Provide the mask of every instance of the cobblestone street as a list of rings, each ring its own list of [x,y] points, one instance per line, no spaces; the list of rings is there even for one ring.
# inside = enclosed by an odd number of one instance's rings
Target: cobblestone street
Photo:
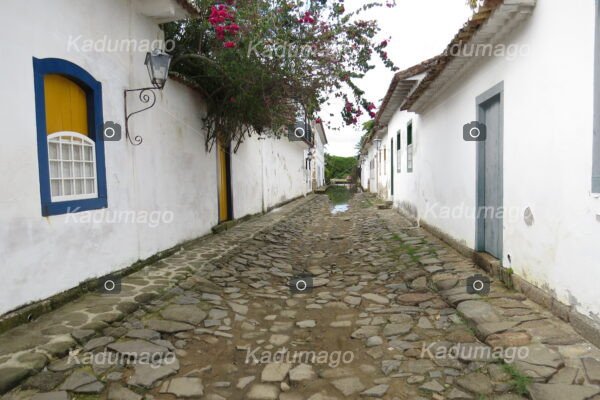
[[[379,210],[371,196],[359,193],[350,199],[348,211],[331,213],[332,205],[326,195],[312,195],[242,223],[222,233],[198,239],[175,254],[124,278],[120,295],[90,293],[25,325],[19,326],[0,335],[0,393],[7,399],[59,400],[72,398],[126,400],[192,398],[204,399],[321,400],[371,398],[394,399],[559,400],[600,399],[600,351],[577,334],[570,326],[530,300],[492,280],[490,295],[467,294],[467,278],[482,272],[470,261],[420,228],[415,228],[394,210]],[[288,280],[300,275],[312,275],[313,289],[306,293],[291,293]],[[151,362],[142,362],[141,355],[150,355]]]

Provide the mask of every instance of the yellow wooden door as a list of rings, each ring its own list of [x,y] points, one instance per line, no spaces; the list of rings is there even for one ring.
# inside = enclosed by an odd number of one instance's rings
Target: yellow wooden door
[[[223,222],[230,219],[229,210],[228,175],[229,171],[228,170],[227,153],[228,149],[223,146],[218,140],[217,142],[218,164],[218,186],[219,218],[219,222]]]
[[[49,74],[44,76],[44,88],[47,135],[57,132],[67,131],[76,132],[89,137],[86,94],[84,90],[74,82],[69,79],[57,74]]]

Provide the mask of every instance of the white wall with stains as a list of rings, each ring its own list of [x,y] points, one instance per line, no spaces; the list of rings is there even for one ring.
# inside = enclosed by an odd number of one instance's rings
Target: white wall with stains
[[[404,163],[402,172],[396,175],[395,205],[418,213],[418,217],[470,247],[475,247],[475,219],[461,210],[474,211],[476,188],[475,144],[462,139],[462,126],[476,118],[475,98],[499,82],[504,82],[504,198],[505,215],[503,230],[503,266],[513,268],[515,273],[600,323],[600,301],[597,283],[600,279],[600,196],[591,192],[593,122],[594,14],[594,1],[578,2],[576,7],[567,0],[538,1],[532,15],[504,41],[527,47],[527,55],[519,57],[489,57],[465,73],[443,92],[438,94],[438,100],[414,119],[414,174],[407,174]],[[388,127],[393,131],[405,126],[408,115],[398,111]],[[525,222],[524,209],[531,208],[534,220],[530,226]],[[455,210],[455,215],[444,214],[444,209]]]
[[[115,0],[93,1],[54,0],[50,2],[39,0],[27,2],[11,0],[3,6],[4,23],[0,27],[0,34],[3,38],[0,73],[5,79],[0,95],[0,128],[4,142],[0,149],[0,267],[3,285],[0,295],[0,315],[32,301],[43,299],[73,287],[87,279],[107,274],[183,242],[206,234],[218,223],[217,164],[215,151],[206,152],[202,117],[205,113],[205,104],[198,92],[170,79],[153,108],[131,118],[130,127],[134,135],[143,136],[143,144],[134,147],[125,140],[105,143],[108,208],[91,212],[41,217],[32,58],[61,58],[79,65],[102,83],[104,120],[124,124],[123,89],[150,86],[144,61],[145,51],[86,51],[68,44],[71,36],[97,40],[107,37],[112,40],[123,39],[153,40],[163,38],[156,20],[138,14],[132,2]],[[304,150],[301,145],[283,140],[258,140],[255,136],[243,144],[232,159],[232,185],[235,219],[261,211],[280,202],[306,193],[303,165]],[[123,213],[148,214],[132,223]],[[131,109],[139,106],[132,99]]]

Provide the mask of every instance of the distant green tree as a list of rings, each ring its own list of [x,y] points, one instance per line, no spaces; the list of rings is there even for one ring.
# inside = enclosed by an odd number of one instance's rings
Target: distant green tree
[[[357,162],[357,157],[343,157],[332,155],[325,153],[325,178],[328,183],[332,179],[344,179],[348,176],[354,177],[356,172]]]

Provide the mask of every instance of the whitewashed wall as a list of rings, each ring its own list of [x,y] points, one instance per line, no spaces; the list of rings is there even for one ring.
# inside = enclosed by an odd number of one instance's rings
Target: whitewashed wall
[[[599,262],[600,258],[600,197],[590,193],[591,185],[593,121],[594,1],[584,1],[573,4],[567,0],[538,1],[532,16],[506,40],[510,43],[525,45],[528,55],[512,59],[497,57],[483,61],[459,80],[417,118],[414,126],[415,168],[413,175],[402,173],[397,178],[399,183],[395,198],[397,205],[406,202],[416,206],[420,217],[470,247],[475,245],[475,224],[473,218],[443,218],[435,205],[469,209],[475,208],[475,144],[462,141],[462,125],[476,118],[475,97],[500,82],[504,83],[504,205],[509,210],[520,210],[516,217],[505,216],[503,265],[512,267],[518,275],[551,293],[561,301],[574,306],[581,312],[599,321],[600,305],[597,286],[600,276]],[[532,226],[526,226],[523,217],[523,209],[530,207],[536,220]],[[398,113],[389,128],[396,130],[394,124],[404,124],[405,115]],[[563,21],[558,29],[556,21]]]
[[[368,162],[367,163],[367,168],[368,186],[369,192],[377,194],[378,182],[378,165],[377,152],[376,145],[373,143],[368,149],[367,158]],[[370,168],[370,162],[372,161],[374,162],[374,167],[372,171]]]
[[[297,141],[291,142],[285,137],[261,137],[254,135],[245,140],[239,148],[237,152],[232,154],[231,170],[232,178],[232,193],[234,209],[234,219],[245,215],[263,212],[283,202],[306,194],[311,191],[309,182],[310,172],[304,169],[307,145]]]
[[[130,2],[118,0],[93,1],[55,0],[51,2],[39,0],[26,2],[11,0],[3,4],[3,23],[0,27],[3,60],[11,60],[0,64],[0,75],[5,77],[0,99],[1,132],[5,142],[0,148],[0,248],[3,288],[0,292],[0,314],[31,301],[42,299],[75,286],[84,280],[123,268],[184,241],[206,234],[218,221],[216,170],[217,164],[215,152],[205,153],[202,118],[206,106],[197,92],[172,80],[168,82],[155,107],[132,118],[130,128],[145,140],[135,148],[125,141],[105,143],[108,208],[91,212],[87,220],[80,214],[41,217],[32,58],[62,58],[81,66],[102,83],[104,120],[117,122],[124,126],[123,89],[149,86],[148,77],[144,62],[145,52],[84,52],[68,47],[70,35],[81,35],[85,39],[160,39],[163,35],[155,21],[137,14]],[[250,139],[232,159],[232,182],[235,218],[261,211],[280,202],[307,193],[302,167],[303,149],[300,144]],[[162,223],[107,223],[116,212],[162,212]],[[264,171],[256,161],[256,153],[264,156]],[[264,187],[259,184],[264,175]]]
[[[325,184],[325,150],[326,144],[320,132],[322,128],[315,125],[313,128],[315,141],[314,151],[313,172],[313,176],[316,181],[317,187],[323,187]]]

